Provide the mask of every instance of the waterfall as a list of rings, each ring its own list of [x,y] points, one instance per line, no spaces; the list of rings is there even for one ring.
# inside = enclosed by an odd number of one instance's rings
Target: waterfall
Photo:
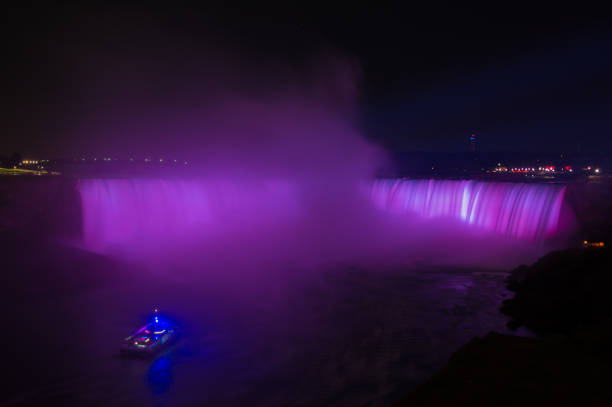
[[[396,214],[411,214],[426,218],[452,218],[476,228],[500,234],[519,238],[538,239],[549,237],[557,232],[562,204],[565,191],[565,186],[546,184],[506,183],[476,181],[383,179],[375,181],[371,191],[371,197],[377,208]]]
[[[369,195],[357,195],[338,200],[337,196],[347,193],[341,186],[336,186],[337,192],[330,194],[318,193],[315,206],[310,200],[314,198],[294,183],[264,180],[249,182],[230,180],[129,179],[81,179],[78,186],[82,208],[82,230],[84,245],[91,250],[99,252],[124,248],[129,250],[138,247],[149,251],[162,250],[169,245],[176,247],[196,239],[204,244],[215,243],[220,237],[237,236],[246,231],[264,240],[269,231],[280,225],[291,228],[294,234],[304,235],[307,227],[315,245],[332,230],[341,241],[347,240],[347,228],[357,228],[348,235],[361,234],[368,236],[375,227],[380,236],[385,236],[385,222],[376,227],[367,221],[380,218],[373,216],[377,207],[390,214],[412,215],[419,219],[450,219],[464,223],[475,229],[525,240],[541,240],[555,235],[558,229],[565,187],[556,185],[463,181],[387,179],[374,181],[370,190],[370,198],[374,205],[367,201]],[[326,206],[334,209],[329,213],[325,213]]]
[[[84,245],[94,251],[103,252],[112,247],[130,247],[137,243],[151,242],[176,245],[192,236],[213,236],[225,233],[230,229],[265,222],[273,216],[288,216],[295,213],[297,207],[292,189],[287,183],[276,181],[266,181],[255,183],[208,180],[150,179],[80,179],[78,185],[82,208],[82,232]]]

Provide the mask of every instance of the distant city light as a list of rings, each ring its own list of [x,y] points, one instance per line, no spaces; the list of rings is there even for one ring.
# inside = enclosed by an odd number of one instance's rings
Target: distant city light
[[[605,246],[605,243],[601,241],[589,241],[585,240],[583,243],[583,245],[584,247],[601,248]]]
[[[594,171],[596,174],[600,173],[600,169],[598,168],[597,167]]]
[[[510,167],[502,166],[501,163],[497,163],[495,166],[487,170],[489,172],[494,172],[498,173],[505,172],[509,172],[519,174],[528,174],[531,176],[541,175],[545,175],[549,176],[554,174],[563,173],[573,173],[574,171],[571,165],[566,165],[558,167],[553,165],[542,166],[536,167]],[[586,171],[587,167],[582,169]]]

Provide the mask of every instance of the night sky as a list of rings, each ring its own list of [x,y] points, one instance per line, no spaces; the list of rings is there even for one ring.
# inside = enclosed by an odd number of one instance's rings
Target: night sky
[[[78,91],[82,83],[78,63],[91,51],[121,54],[155,53],[157,47],[198,49],[201,44],[211,44],[256,58],[272,59],[300,69],[321,54],[338,54],[355,62],[361,69],[360,123],[366,136],[395,151],[464,151],[469,135],[476,132],[482,151],[603,152],[612,150],[610,107],[612,100],[612,26],[601,10],[538,6],[502,8],[493,5],[489,8],[438,2],[425,5],[400,5],[378,8],[353,6],[337,9],[288,4],[284,8],[224,7],[172,8],[169,2],[147,8],[110,8],[90,9],[75,7],[23,8],[3,10],[5,69],[3,73],[2,112],[3,134],[0,144],[0,154],[19,152],[28,155],[68,157],[82,153],[73,147],[75,135],[71,127],[87,94]]]

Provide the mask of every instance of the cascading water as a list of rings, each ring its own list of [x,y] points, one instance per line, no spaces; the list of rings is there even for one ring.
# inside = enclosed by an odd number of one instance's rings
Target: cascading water
[[[389,212],[403,214],[412,214],[426,218],[452,218],[480,229],[518,238],[539,239],[554,236],[558,230],[561,210],[565,190],[563,186],[544,184],[504,183],[470,181],[385,179],[375,181],[371,191],[371,197],[377,207]]]
[[[172,246],[178,246],[197,241],[207,246],[221,237],[227,237],[231,245],[246,234],[256,235],[259,242],[266,238],[275,227],[285,228],[280,241],[287,242],[291,237],[287,233],[297,236],[312,236],[307,245],[322,245],[324,236],[330,236],[330,227],[334,228],[338,245],[355,235],[372,236],[372,231],[393,240],[393,232],[385,233],[387,222],[371,224],[367,220],[377,220],[373,206],[391,214],[417,215],[414,219],[451,219],[465,224],[475,231],[479,230],[522,240],[545,240],[558,232],[565,187],[556,185],[462,181],[388,179],[374,181],[369,197],[375,205],[367,205],[367,194],[362,202],[355,202],[361,198],[356,195],[339,202],[323,194],[314,207],[307,197],[312,196],[296,183],[276,181],[237,182],[228,180],[128,179],[82,179],[79,184],[82,205],[84,245],[91,250],[101,252],[112,250],[139,250],[150,253]],[[330,215],[322,211],[326,206],[335,208]],[[372,247],[374,242],[364,243],[364,247]],[[280,242],[276,241],[268,246],[276,246]]]
[[[139,179],[81,179],[78,185],[82,203],[83,241],[88,249],[99,252],[104,252],[114,248],[122,248],[150,244],[178,245],[181,240],[196,237],[220,235],[233,228],[251,226],[258,222],[264,222],[272,217],[293,216],[298,208],[291,185],[281,181],[264,181],[256,183],[243,182],[239,183],[215,180]]]

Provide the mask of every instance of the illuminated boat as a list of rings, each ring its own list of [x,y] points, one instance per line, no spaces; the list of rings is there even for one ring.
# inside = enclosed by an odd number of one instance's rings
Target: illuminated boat
[[[124,339],[121,349],[121,353],[126,353],[147,355],[156,353],[171,344],[178,336],[179,330],[177,326],[167,319],[159,315],[157,308],[151,320],[146,324],[136,331]]]

